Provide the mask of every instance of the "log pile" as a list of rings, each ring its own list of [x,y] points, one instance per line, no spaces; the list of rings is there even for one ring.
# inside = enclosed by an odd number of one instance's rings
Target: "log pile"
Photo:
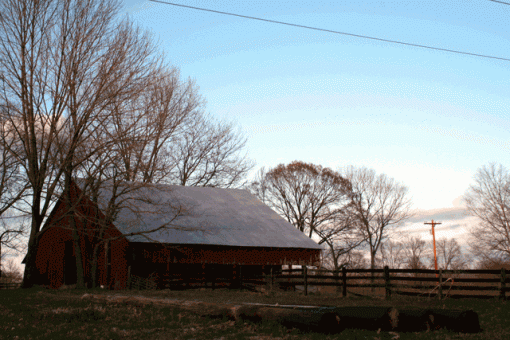
[[[434,324],[438,327],[443,327],[452,331],[466,333],[476,333],[481,331],[480,325],[479,323],[478,314],[472,310],[432,309],[432,314],[434,317]]]
[[[326,333],[338,333],[347,328],[353,328],[379,330],[378,329],[390,331],[396,329],[398,324],[398,311],[392,307],[318,307],[284,306],[244,305],[239,308],[236,315],[236,321],[269,322],[276,322],[290,328],[297,328],[302,330]]]
[[[338,333],[348,328],[403,332],[430,331],[445,328],[457,332],[473,333],[481,331],[477,313],[471,310],[433,309],[420,309],[416,308],[400,309],[394,307],[366,306],[332,307],[308,306],[284,306],[261,304],[222,304],[193,301],[176,300],[114,295],[100,295],[84,294],[81,299],[91,299],[96,301],[140,306],[148,304],[178,308],[202,316],[224,318],[228,318],[237,322],[274,322],[289,328],[295,328],[305,331],[311,331],[325,333]]]

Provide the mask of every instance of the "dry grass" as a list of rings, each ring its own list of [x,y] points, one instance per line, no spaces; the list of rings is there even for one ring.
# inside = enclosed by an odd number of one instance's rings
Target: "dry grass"
[[[342,298],[339,294],[316,293],[305,296],[296,292],[286,292],[258,293],[225,290],[155,291],[107,291],[101,290],[89,291],[69,289],[55,291],[37,289],[23,290],[0,290],[0,339],[205,339],[382,339],[510,339],[510,306],[507,301],[489,300],[444,300],[420,298],[395,298],[389,302],[376,297],[354,297]],[[270,323],[260,324],[243,323],[237,324],[228,319],[203,317],[174,308],[155,305],[136,305],[119,303],[97,302],[81,298],[85,293],[104,294],[141,295],[154,298],[190,300],[218,303],[236,303],[245,302],[337,306],[353,305],[358,306],[392,305],[398,308],[409,306],[420,306],[428,308],[449,308],[472,309],[479,314],[481,327],[485,330],[477,334],[458,334],[443,330],[427,333],[398,333],[361,330],[346,330],[339,334],[328,335],[317,333],[305,333]]]

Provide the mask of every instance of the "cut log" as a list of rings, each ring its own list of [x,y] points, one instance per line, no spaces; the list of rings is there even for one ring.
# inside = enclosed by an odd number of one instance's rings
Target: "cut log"
[[[250,305],[239,307],[236,314],[236,321],[269,322],[275,322],[283,325],[289,328],[295,328],[312,331],[326,333],[337,333],[346,328],[393,330],[398,326],[398,311],[392,307],[321,307],[307,308],[303,307],[265,306]]]
[[[310,331],[326,333],[337,333],[342,331],[346,325],[342,321],[340,317],[333,312],[334,308],[328,307],[305,308],[295,307],[283,307],[256,305],[245,305],[237,308],[236,319],[237,322],[243,322],[247,321],[256,322],[272,322],[280,324],[288,328],[296,328],[305,331]]]
[[[399,323],[399,312],[395,307],[375,306],[352,306],[350,307],[333,307],[331,311],[337,315],[341,320],[342,324],[345,324],[347,328],[365,329],[390,331],[396,329]]]
[[[433,309],[432,312],[434,316],[434,323],[436,329],[445,328],[455,332],[472,333],[480,332],[481,330],[479,322],[478,314],[472,310],[441,309]]]
[[[412,331],[431,331],[439,329],[446,329],[457,332],[470,333],[481,332],[477,313],[471,310],[445,309],[412,309],[399,309],[399,325],[397,330],[405,332]]]
[[[398,326],[395,330],[402,332],[432,331],[436,328],[434,323],[435,319],[434,315],[432,311],[427,309],[399,309],[398,322]]]

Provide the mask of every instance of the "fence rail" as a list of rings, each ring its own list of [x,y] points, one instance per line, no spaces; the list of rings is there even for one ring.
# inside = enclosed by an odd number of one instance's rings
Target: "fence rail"
[[[510,291],[510,278],[507,278],[505,269],[497,270],[426,270],[390,269],[386,267],[382,269],[348,269],[344,268],[340,271],[336,271],[321,269],[309,269],[305,267],[297,269],[284,269],[279,272],[256,276],[247,276],[239,275],[230,278],[194,277],[168,278],[159,283],[159,287],[175,289],[186,288],[210,288],[229,287],[255,289],[263,285],[268,290],[278,287],[284,289],[303,290],[306,296],[309,290],[321,287],[337,287],[337,291],[346,297],[349,289],[349,294],[360,295],[355,292],[357,288],[366,288],[382,290],[385,298],[390,299],[392,294],[401,295],[427,296],[461,298],[492,298],[499,297],[506,300],[506,292]],[[157,285],[153,278],[142,278],[130,275],[128,288],[141,289],[156,289]]]
[[[358,287],[385,288],[385,297],[390,298],[393,293],[401,295],[432,295],[442,298],[449,295],[456,298],[464,297],[489,298],[499,297],[506,300],[506,292],[510,290],[506,283],[510,282],[506,275],[505,269],[497,270],[426,270],[390,269],[386,267],[382,269],[364,269],[335,271],[320,269],[282,269],[282,274],[275,278],[276,282],[287,280],[287,285],[303,286],[305,295],[307,294],[309,286],[333,286],[342,287],[342,295],[347,296],[347,287]],[[450,294],[451,291],[488,292],[485,294]],[[457,277],[461,275],[478,275],[473,278]],[[485,275],[499,276],[498,278],[480,277]],[[425,277],[424,274],[434,275],[437,277]],[[448,289],[446,295],[442,289]],[[496,292],[498,295],[486,294]],[[309,272],[315,272],[314,276]],[[490,285],[480,285],[484,283]]]
[[[0,281],[0,289],[16,289],[20,287],[21,285],[21,283],[1,283]]]

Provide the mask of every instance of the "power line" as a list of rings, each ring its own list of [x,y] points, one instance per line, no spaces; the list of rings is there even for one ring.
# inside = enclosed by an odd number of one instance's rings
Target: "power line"
[[[488,0],[490,1],[502,4],[509,5],[510,5],[510,3],[505,2],[501,1],[493,0]]]
[[[283,22],[238,14],[191,6],[156,0],[148,0],[150,1],[174,6],[192,9],[226,15],[272,23],[285,25],[295,27],[308,29],[325,32],[361,38],[397,44],[428,49],[441,51],[460,54],[472,56],[506,61],[510,61],[510,59],[506,58],[479,54],[448,49],[416,44],[393,40],[385,39],[350,33],[337,31],[302,25]],[[492,1],[498,1],[494,0],[489,0]]]

